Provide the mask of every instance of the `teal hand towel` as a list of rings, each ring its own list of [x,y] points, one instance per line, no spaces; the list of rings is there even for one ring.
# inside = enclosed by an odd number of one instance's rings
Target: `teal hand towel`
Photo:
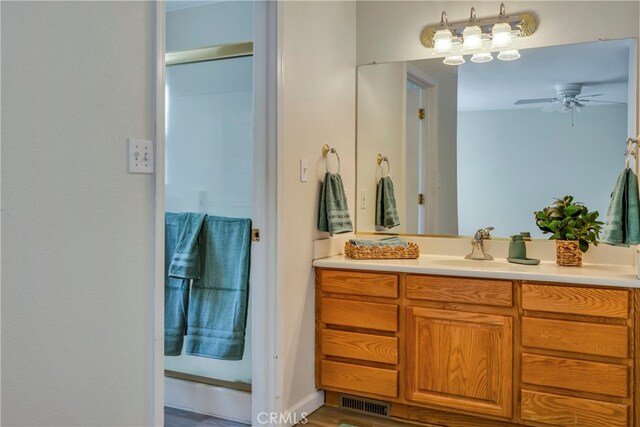
[[[319,231],[328,231],[331,237],[334,234],[353,231],[353,227],[350,218],[342,180],[339,174],[335,174],[326,172],[322,186],[319,206],[318,227]]]
[[[168,271],[170,277],[193,279],[198,278],[200,273],[198,240],[202,226],[204,222],[205,214],[199,213],[179,213],[177,220],[179,225],[177,232],[177,241],[171,260]]]
[[[391,178],[387,176],[388,177],[382,177],[378,183],[376,194],[376,204],[375,225],[379,227],[390,228],[397,226],[400,224],[399,218],[397,210],[393,184]]]
[[[165,305],[164,328],[164,354],[167,356],[179,356],[182,351],[184,337],[186,330],[186,315],[188,307],[189,295],[189,279],[185,278],[170,276],[169,269],[181,235],[186,224],[187,214],[167,213],[165,215]]]
[[[407,247],[408,243],[406,240],[396,236],[392,237],[376,240],[354,239],[350,239],[350,243],[357,246],[372,247],[397,246]]]
[[[626,246],[640,244],[640,204],[638,190],[638,179],[635,173],[627,167],[618,177],[611,197],[611,201],[609,206],[601,240],[606,243],[613,245]]]
[[[218,359],[233,360],[242,360],[244,349],[249,285],[251,238],[251,220],[242,219],[207,216],[204,222],[201,233],[202,244],[201,253],[201,278],[193,280],[188,310],[188,322],[185,349],[186,354]]]

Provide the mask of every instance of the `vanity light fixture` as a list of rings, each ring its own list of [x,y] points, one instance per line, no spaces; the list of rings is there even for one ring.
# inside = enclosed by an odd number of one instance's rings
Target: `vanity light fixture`
[[[500,51],[497,57],[501,60],[506,61],[516,60],[520,58],[521,56],[518,50],[514,49],[510,50],[504,50]]]
[[[494,59],[490,51],[499,51],[497,58],[506,61],[516,60],[521,57],[519,51],[512,46],[515,38],[529,36],[535,32],[538,24],[536,19],[531,13],[521,13],[509,16],[505,12],[505,6],[501,2],[499,15],[491,18],[480,19],[476,18],[475,8],[471,8],[470,18],[466,21],[454,23],[448,23],[446,12],[442,12],[440,24],[426,27],[421,34],[421,42],[425,47],[434,49],[433,54],[437,55],[442,54],[447,55],[443,63],[450,65],[459,65],[465,62],[463,55],[468,53],[472,55],[471,61],[478,63],[488,62]]]
[[[492,61],[494,59],[490,52],[479,52],[481,53],[476,53],[472,55],[471,61],[475,63],[484,63]]]
[[[441,15],[441,20],[439,30],[435,34],[433,38],[434,40],[434,50],[433,54],[452,53],[453,37],[451,32],[448,28],[448,22],[446,12],[443,11]]]
[[[451,55],[446,57],[445,58],[443,62],[443,63],[447,65],[460,65],[466,62],[463,56],[461,55]]]
[[[475,8],[471,7],[470,18],[467,25],[464,29],[462,34],[463,40],[463,46],[462,48],[463,52],[477,51],[482,48],[482,31],[480,27],[476,24],[476,17]]]
[[[500,13],[498,17],[498,22],[494,24],[491,30],[492,40],[491,49],[503,49],[511,47],[512,43],[512,29],[510,24],[506,22],[505,9],[504,3],[501,3],[500,8]]]

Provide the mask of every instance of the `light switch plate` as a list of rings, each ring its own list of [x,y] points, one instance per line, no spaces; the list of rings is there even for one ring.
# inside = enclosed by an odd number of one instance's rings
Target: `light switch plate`
[[[154,164],[153,145],[152,141],[132,138],[128,138],[128,173],[154,174]]]
[[[307,159],[300,159],[300,182],[308,182],[308,163]]]

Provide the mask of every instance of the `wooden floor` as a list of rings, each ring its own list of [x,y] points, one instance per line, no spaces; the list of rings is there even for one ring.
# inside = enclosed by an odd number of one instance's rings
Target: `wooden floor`
[[[164,410],[165,419],[164,426],[167,427],[246,427],[246,425],[236,422],[225,420],[211,416],[181,410],[173,408],[165,407]]]
[[[324,406],[319,409],[307,417],[307,424],[300,423],[298,426],[303,427],[403,427],[414,426],[417,424],[412,424],[396,421],[389,418],[369,415],[358,412],[348,410],[329,406]]]
[[[306,423],[296,424],[300,427],[402,427],[415,426],[415,424],[404,423],[392,420],[388,418],[372,416],[348,410],[328,406],[324,406],[306,417]],[[165,427],[246,427],[246,425],[236,422],[225,420],[211,416],[165,407]]]

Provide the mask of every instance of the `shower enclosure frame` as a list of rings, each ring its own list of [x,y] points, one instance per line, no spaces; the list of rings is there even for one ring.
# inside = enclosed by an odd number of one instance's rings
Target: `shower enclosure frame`
[[[276,263],[272,254],[276,253],[275,231],[276,227],[276,85],[277,81],[276,2],[254,2],[253,6],[254,126],[254,211],[253,226],[263,230],[260,241],[252,244],[252,262],[251,281],[261,286],[252,286],[253,299],[252,310],[252,368],[251,419],[256,420],[260,412],[282,412],[281,399],[277,399],[283,386],[279,380],[277,357],[279,344],[276,308]],[[163,1],[155,2],[156,14],[154,57],[156,66],[155,105],[156,114],[155,121],[155,204],[154,283],[152,295],[154,311],[152,390],[153,425],[164,425],[164,221],[165,131],[165,6]]]

